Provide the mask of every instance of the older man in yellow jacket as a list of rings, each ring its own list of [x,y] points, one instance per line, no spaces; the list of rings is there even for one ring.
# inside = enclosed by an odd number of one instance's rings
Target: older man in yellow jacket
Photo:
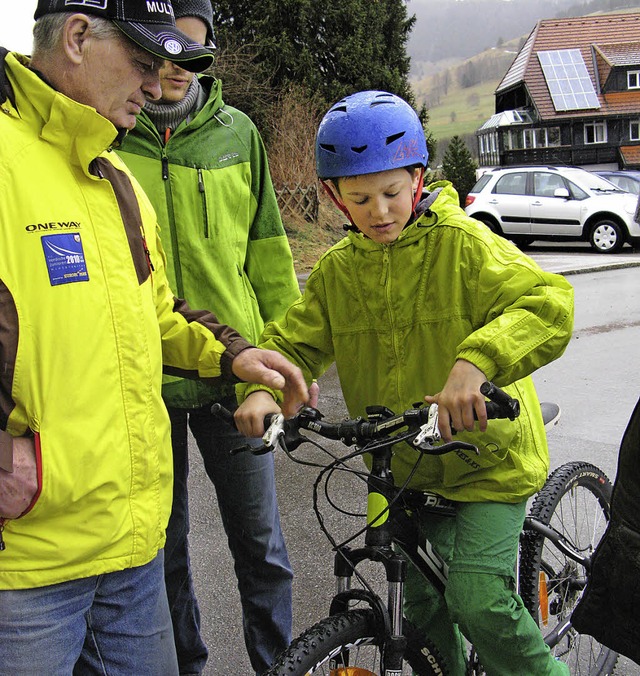
[[[51,673],[174,674],[177,668],[163,578],[162,553],[172,491],[169,421],[161,396],[161,369],[198,378],[230,377],[273,385],[288,383],[293,407],[308,396],[300,372],[277,354],[256,349],[208,312],[193,312],[168,288],[153,208],[111,148],[123,132],[132,127],[146,99],[159,97],[158,68],[165,58],[197,71],[211,63],[211,53],[176,30],[171,2],[151,3],[138,0],[40,0],[37,7],[32,60],[3,50],[0,81],[0,462],[0,674],[36,674],[45,663]]]

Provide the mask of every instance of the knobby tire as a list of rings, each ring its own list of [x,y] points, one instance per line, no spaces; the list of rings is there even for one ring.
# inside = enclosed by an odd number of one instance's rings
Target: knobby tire
[[[525,530],[523,534],[520,569],[520,593],[525,605],[540,627],[554,655],[568,665],[572,676],[604,676],[613,672],[618,655],[588,635],[580,635],[571,627],[565,636],[556,640],[549,639],[551,632],[568,621],[583,591],[586,574],[584,567],[572,560],[541,534],[533,530]],[[600,469],[590,463],[577,461],[565,464],[554,471],[536,497],[529,514],[533,518],[556,529],[583,555],[591,555],[603,535],[609,520],[612,487],[610,481]]]
[[[384,633],[378,625],[374,612],[369,609],[358,609],[344,612],[326,618],[304,632],[281,656],[269,672],[269,676],[303,676],[307,674],[345,676],[359,676],[380,675],[380,637]],[[446,673],[439,653],[431,647],[427,639],[408,621],[404,619],[404,632],[407,637],[406,661],[401,674],[421,676],[442,676]]]

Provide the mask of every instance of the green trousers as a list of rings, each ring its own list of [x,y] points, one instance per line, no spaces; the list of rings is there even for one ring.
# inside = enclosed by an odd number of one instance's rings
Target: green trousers
[[[516,592],[514,576],[519,537],[526,511],[526,502],[515,504],[493,503],[459,503],[455,518],[425,515],[420,523],[424,533],[449,566],[449,578],[444,598],[413,567],[409,566],[405,594],[405,614],[431,638],[443,656],[452,676],[464,676],[466,660],[465,637],[473,644],[486,671],[489,676],[566,676],[569,672],[568,667],[554,658],[544,643],[539,629]]]

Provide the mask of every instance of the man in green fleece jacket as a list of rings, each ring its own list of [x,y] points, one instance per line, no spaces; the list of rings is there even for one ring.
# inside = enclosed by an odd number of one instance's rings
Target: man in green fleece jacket
[[[196,307],[208,307],[248,339],[258,340],[265,321],[277,319],[300,294],[291,254],[274,193],[262,140],[254,124],[244,113],[223,103],[220,81],[210,76],[197,78],[191,73],[166,61],[161,73],[162,99],[147,104],[119,153],[142,185],[156,210],[167,260],[167,274],[177,295]],[[233,386],[165,378],[163,396],[171,417],[175,480],[172,513],[167,531],[165,576],[181,673],[201,673],[207,658],[207,649],[201,637],[199,609],[193,587],[188,555],[187,428],[191,429],[214,487],[236,570],[242,605],[245,641],[253,669],[262,674],[291,639],[291,569],[280,524],[275,489],[272,455],[230,454],[230,450],[250,442],[211,415],[211,404],[219,401],[232,410],[237,406]],[[208,0],[182,0],[173,3],[179,27],[198,43],[213,42],[212,7]]]

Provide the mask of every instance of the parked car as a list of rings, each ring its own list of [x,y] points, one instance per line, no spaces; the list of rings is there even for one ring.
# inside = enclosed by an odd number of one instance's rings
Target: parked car
[[[466,198],[465,209],[467,214],[483,222],[495,232],[508,238],[521,247],[529,246],[534,240],[587,240],[597,252],[612,253],[620,250],[626,241],[640,247],[640,224],[634,220],[638,198],[621,190],[608,181],[595,174],[577,167],[528,166],[496,169],[488,171],[480,177]]]
[[[640,194],[640,171],[628,170],[621,170],[617,171],[610,170],[606,171],[595,171],[595,173],[604,178],[623,190],[633,193],[637,195]]]

